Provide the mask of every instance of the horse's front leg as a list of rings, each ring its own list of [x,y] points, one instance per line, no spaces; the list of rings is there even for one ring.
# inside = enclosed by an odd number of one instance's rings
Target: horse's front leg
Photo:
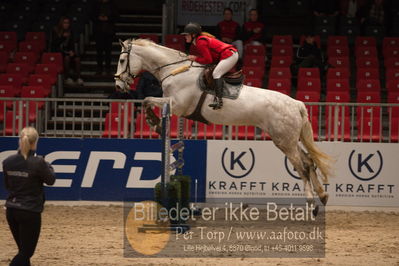
[[[170,103],[170,97],[146,97],[144,100],[143,105],[146,110],[149,107],[156,106],[162,108],[165,103]]]
[[[155,112],[153,111],[152,106],[156,106],[162,108],[165,103],[169,103],[170,102],[170,98],[166,97],[165,98],[155,97],[146,97],[144,100],[143,105],[146,115],[146,120],[148,124],[152,127],[155,127],[155,131],[159,134],[161,134],[161,130],[162,126],[161,124],[161,120]]]

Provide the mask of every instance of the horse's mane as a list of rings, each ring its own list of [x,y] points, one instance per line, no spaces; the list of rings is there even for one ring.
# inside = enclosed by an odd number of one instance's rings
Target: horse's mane
[[[146,47],[152,46],[167,50],[168,52],[172,52],[176,54],[176,55],[181,57],[186,56],[185,54],[180,51],[170,48],[167,47],[162,45],[157,44],[151,40],[147,39],[133,39],[132,42],[133,45],[136,45]]]

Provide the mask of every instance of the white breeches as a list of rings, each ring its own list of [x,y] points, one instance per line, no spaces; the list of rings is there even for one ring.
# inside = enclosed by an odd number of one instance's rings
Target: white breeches
[[[233,52],[233,54],[229,57],[220,61],[215,68],[213,72],[213,78],[216,79],[220,78],[231,69],[234,67],[238,60],[239,56],[237,52]]]

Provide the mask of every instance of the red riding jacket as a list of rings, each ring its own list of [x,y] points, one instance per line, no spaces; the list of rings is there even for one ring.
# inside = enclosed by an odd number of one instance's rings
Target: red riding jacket
[[[197,37],[195,44],[197,53],[198,55],[195,61],[201,64],[210,64],[219,62],[219,61],[229,57],[238,50],[234,46],[225,43],[217,39],[202,35]]]

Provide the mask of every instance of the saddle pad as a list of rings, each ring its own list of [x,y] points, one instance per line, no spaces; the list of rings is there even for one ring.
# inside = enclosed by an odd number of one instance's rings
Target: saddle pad
[[[243,84],[242,83],[235,85],[228,83],[224,81],[223,98],[233,99],[233,100],[238,98],[240,93],[243,86]],[[214,95],[215,95],[215,91],[212,89],[207,87],[203,79],[203,75],[200,75],[198,79],[198,84],[201,90],[209,94]]]

